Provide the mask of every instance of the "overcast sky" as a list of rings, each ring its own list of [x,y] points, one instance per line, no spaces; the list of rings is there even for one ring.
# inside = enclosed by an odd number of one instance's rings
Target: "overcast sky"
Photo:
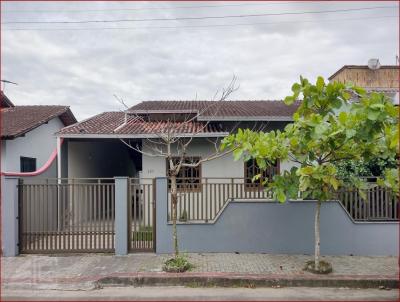
[[[15,104],[62,104],[69,105],[79,121],[104,111],[112,111],[124,109],[112,95],[117,94],[130,106],[144,100],[200,99],[211,99],[217,90],[228,84],[234,73],[237,77],[240,88],[230,99],[281,99],[289,93],[291,85],[301,74],[313,80],[319,75],[327,77],[346,64],[366,64],[369,58],[379,58],[382,65],[392,65],[396,63],[395,56],[399,53],[398,44],[399,33],[398,2],[287,2],[201,2],[29,2],[2,2],[1,63],[2,79],[17,82],[18,86],[7,84],[4,91]],[[137,20],[126,22],[62,23],[8,23],[13,22],[115,20]],[[186,17],[199,17],[265,14],[287,13],[291,14],[232,18],[180,19]],[[321,13],[327,10],[348,10],[340,12]],[[137,19],[161,19],[165,20],[141,21]],[[377,6],[384,7],[370,10],[363,9]],[[312,11],[320,13],[298,14]]]

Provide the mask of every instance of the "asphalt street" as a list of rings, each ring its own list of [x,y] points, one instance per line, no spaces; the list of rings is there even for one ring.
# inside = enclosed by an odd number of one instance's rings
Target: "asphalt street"
[[[391,301],[398,300],[399,296],[399,290],[373,289],[324,288],[307,288],[303,287],[287,288],[198,288],[176,287],[112,287],[93,290],[75,290],[71,291],[65,290],[2,290],[2,301],[9,300],[22,300],[26,301],[51,300],[79,300],[96,301],[101,300],[105,301],[116,300],[179,300],[191,300],[204,301],[219,300],[223,301],[248,300],[256,301],[281,300],[295,300],[299,301],[322,300],[345,300],[349,301],[353,300],[362,301]]]

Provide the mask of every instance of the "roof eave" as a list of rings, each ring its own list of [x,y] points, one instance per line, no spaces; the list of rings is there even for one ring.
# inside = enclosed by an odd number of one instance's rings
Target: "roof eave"
[[[127,110],[126,112],[129,114],[170,114],[175,113],[179,114],[186,113],[198,113],[198,110],[190,110],[192,109],[184,110],[175,110],[171,109],[167,110],[161,109],[163,110],[152,109],[154,110]]]
[[[258,117],[246,116],[200,116],[196,119],[199,121],[256,121],[254,122],[261,121],[285,121],[289,122],[293,121],[293,117],[291,116],[262,116]]]
[[[162,133],[140,134],[103,134],[77,133],[73,134],[69,133],[70,134],[64,133],[56,133],[55,136],[63,138],[114,138],[118,139],[133,138],[143,139],[150,138],[159,138]],[[220,137],[224,137],[229,135],[229,132],[217,132],[213,133],[196,133],[198,134],[189,133],[173,134],[177,137],[193,137],[197,138]]]

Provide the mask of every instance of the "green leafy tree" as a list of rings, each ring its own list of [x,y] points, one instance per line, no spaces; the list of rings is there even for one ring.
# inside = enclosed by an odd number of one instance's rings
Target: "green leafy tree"
[[[385,170],[388,169],[393,169],[397,167],[397,163],[395,158],[386,158],[384,159],[377,157],[366,162],[362,160],[356,161],[357,160],[342,161],[335,164],[337,169],[337,177],[344,181],[348,182],[351,177],[380,177],[384,176]]]
[[[364,90],[349,84],[344,84],[336,82],[326,84],[322,77],[318,77],[316,84],[310,83],[307,79],[300,77],[300,82],[293,84],[292,89],[293,94],[285,98],[285,103],[289,105],[299,101],[299,107],[293,116],[294,122],[287,125],[283,131],[257,132],[239,129],[237,133],[226,137],[223,142],[222,148],[234,149],[233,155],[236,160],[243,158],[247,160],[254,158],[261,169],[278,159],[283,160],[290,160],[298,164],[289,171],[285,171],[280,175],[276,175],[268,185],[277,200],[284,203],[288,198],[297,199],[299,192],[303,198],[316,200],[315,223],[315,248],[314,269],[319,272],[320,266],[320,212],[321,202],[334,199],[334,192],[341,186],[347,185],[360,189],[360,194],[366,195],[362,190],[366,188],[366,184],[360,179],[356,177],[350,177],[346,183],[337,176],[337,164],[351,160],[367,162],[376,157],[384,159],[391,159],[395,158],[398,142],[398,127],[397,110],[392,103],[385,95],[376,93],[366,94]],[[385,171],[385,178],[380,180],[380,184],[390,187],[397,191],[397,170],[393,169]]]

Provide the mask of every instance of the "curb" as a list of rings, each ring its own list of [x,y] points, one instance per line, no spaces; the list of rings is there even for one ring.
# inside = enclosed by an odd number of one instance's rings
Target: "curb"
[[[393,275],[393,277],[381,276],[377,277],[365,276],[356,277],[352,276],[320,276],[316,277],[312,276],[282,276],[266,275],[262,276],[256,275],[241,275],[221,274],[217,275],[207,274],[172,274],[166,273],[164,274],[150,274],[131,276],[109,276],[98,279],[95,283],[97,288],[108,287],[135,286],[133,287],[150,286],[177,286],[200,287],[301,287],[335,287],[358,288],[386,288],[390,289],[399,288],[399,279]]]

